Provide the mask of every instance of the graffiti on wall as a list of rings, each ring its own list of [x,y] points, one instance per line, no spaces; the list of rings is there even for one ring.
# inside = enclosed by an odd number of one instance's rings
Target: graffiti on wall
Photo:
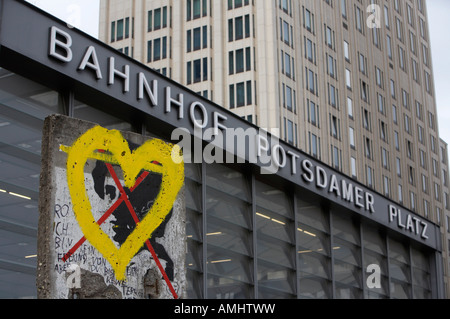
[[[113,284],[123,290],[136,290],[133,296],[142,296],[142,292],[138,293],[136,287],[142,285],[149,258],[156,265],[165,287],[175,299],[178,298],[176,275],[177,268],[174,264],[174,238],[167,244],[168,228],[180,227],[173,222],[174,206],[178,195],[184,183],[184,164],[178,147],[157,139],[151,139],[139,146],[127,140],[118,130],[108,130],[98,125],[84,132],[71,146],[60,145],[60,151],[67,154],[66,167],[57,170],[56,180],[66,179],[66,187],[57,187],[54,222],[54,242],[58,260],[54,268],[61,273],[67,273],[73,263],[90,272],[99,274],[104,278],[105,284]],[[173,161],[174,154],[180,156],[179,160]],[[137,272],[141,272],[139,279],[135,276]]]

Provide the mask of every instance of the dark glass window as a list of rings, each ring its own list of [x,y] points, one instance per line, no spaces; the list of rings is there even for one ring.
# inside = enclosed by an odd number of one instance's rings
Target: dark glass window
[[[0,251],[0,298],[37,298],[36,281],[37,236],[38,215],[39,181],[41,162],[42,131],[44,120],[48,115],[56,113],[64,113],[64,111],[59,94],[37,83],[24,78],[0,67],[0,217],[0,236],[1,240]]]

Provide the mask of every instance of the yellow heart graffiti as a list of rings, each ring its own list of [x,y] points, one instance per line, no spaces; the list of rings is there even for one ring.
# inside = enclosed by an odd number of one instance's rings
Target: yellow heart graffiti
[[[184,164],[181,157],[178,146],[169,144],[157,139],[149,140],[131,153],[128,143],[118,130],[110,130],[97,126],[88,131],[75,141],[73,145],[66,150],[68,154],[67,163],[67,179],[75,216],[85,237],[103,256],[111,265],[118,280],[126,280],[126,268],[145,242],[160,225],[169,213],[184,182]],[[122,168],[125,187],[132,188],[135,184],[139,173],[144,170],[162,175],[161,189],[148,213],[139,223],[123,244],[118,249],[110,238],[95,221],[85,185],[84,167],[88,159],[95,159],[118,165]],[[162,165],[152,164],[154,160]],[[180,156],[174,160],[173,156]],[[97,151],[104,150],[103,154]]]

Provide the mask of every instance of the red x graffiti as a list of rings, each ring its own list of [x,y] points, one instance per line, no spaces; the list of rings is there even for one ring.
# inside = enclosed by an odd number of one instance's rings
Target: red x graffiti
[[[109,208],[97,222],[98,226],[99,225],[103,224],[114,211],[115,211],[124,201],[136,225],[140,222],[136,213],[132,205],[111,164],[106,163],[107,168],[120,192],[120,196],[118,200]],[[152,246],[148,238],[145,243],[145,244],[150,252],[158,267],[160,271],[174,298],[174,299],[178,299],[178,296],[173,287]],[[84,236],[63,256],[62,261],[65,262],[73,255],[86,240]],[[130,190],[132,192],[138,187],[149,174],[149,172],[145,171],[140,176],[137,180],[135,184]]]

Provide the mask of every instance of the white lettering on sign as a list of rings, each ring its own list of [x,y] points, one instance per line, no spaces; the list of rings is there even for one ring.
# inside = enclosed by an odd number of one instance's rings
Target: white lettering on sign
[[[317,188],[327,190],[328,193],[333,194],[345,201],[352,203],[358,208],[361,208],[371,213],[375,213],[375,202],[373,194],[366,192],[362,189],[343,179],[339,182],[337,177],[334,173],[330,176],[326,173],[325,169],[319,166],[314,167],[313,163],[306,159],[302,161],[301,166],[303,172],[302,176],[305,182],[310,183],[315,182]]]
[[[401,210],[397,208],[390,204],[389,209],[389,223],[397,223],[398,228],[406,230],[419,236],[425,240],[429,238],[427,234],[428,224],[416,217],[408,213],[404,214]]]
[[[70,62],[73,57],[72,49],[71,51],[72,40],[71,36],[67,33],[53,26],[50,30],[50,42],[49,55],[63,62]]]

